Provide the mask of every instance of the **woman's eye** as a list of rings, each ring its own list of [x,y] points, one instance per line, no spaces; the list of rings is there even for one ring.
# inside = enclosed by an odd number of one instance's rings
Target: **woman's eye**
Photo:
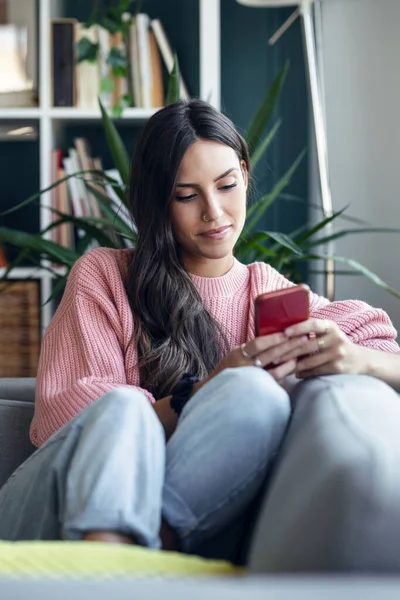
[[[176,199],[181,202],[186,202],[190,200],[196,196],[196,194],[189,194],[191,195],[183,196],[176,196]]]
[[[237,182],[235,182],[229,185],[222,186],[220,189],[225,191],[235,188],[237,186]]]

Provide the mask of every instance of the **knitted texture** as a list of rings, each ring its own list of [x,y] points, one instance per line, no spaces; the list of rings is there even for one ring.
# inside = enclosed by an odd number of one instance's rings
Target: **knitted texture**
[[[132,249],[120,250],[98,248],[86,254],[77,261],[71,271],[63,298],[44,336],[39,363],[36,390],[35,412],[31,427],[32,443],[39,447],[56,431],[98,397],[118,386],[128,386],[138,388],[154,403],[152,395],[140,387],[136,348],[131,342],[134,331],[133,318],[124,285],[132,255]],[[254,337],[254,299],[259,294],[295,285],[265,263],[256,263],[246,266],[235,260],[232,270],[220,277],[210,278],[191,276],[204,305],[224,330],[230,350]],[[310,310],[313,317],[335,321],[351,340],[357,344],[394,353],[400,350],[395,340],[397,333],[384,310],[373,308],[361,301],[341,301],[330,303],[327,299],[310,293]]]

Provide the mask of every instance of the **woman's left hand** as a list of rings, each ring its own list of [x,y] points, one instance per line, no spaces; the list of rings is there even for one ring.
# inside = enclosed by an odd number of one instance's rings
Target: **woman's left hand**
[[[279,358],[282,363],[297,357],[296,377],[303,379],[320,375],[337,374],[361,374],[364,370],[364,364],[362,348],[353,343],[340,329],[337,324],[332,321],[312,318],[287,328],[284,332],[288,338],[311,334],[309,341],[299,348]]]

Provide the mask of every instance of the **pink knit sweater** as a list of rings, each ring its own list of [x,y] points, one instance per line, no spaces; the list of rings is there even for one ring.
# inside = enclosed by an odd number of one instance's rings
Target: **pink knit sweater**
[[[45,334],[42,346],[38,372],[35,412],[31,427],[31,439],[36,446],[40,446],[57,430],[97,398],[118,385],[126,385],[140,389],[135,347],[129,343],[133,334],[133,320],[124,285],[132,250],[115,250],[98,248],[81,257],[72,269],[62,301]],[[225,331],[230,349],[254,337],[254,298],[261,293],[294,285],[267,264],[257,263],[247,266],[236,261],[231,270],[223,276],[215,278],[192,277],[205,306]],[[310,308],[313,317],[333,320],[357,344],[395,353],[400,350],[395,340],[396,332],[384,310],[375,309],[360,301],[332,302],[312,294]],[[155,400],[148,391],[142,390],[150,402]]]

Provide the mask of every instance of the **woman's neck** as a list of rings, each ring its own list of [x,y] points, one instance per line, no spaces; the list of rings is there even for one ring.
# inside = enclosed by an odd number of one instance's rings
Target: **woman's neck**
[[[211,278],[216,277],[220,277],[226,274],[232,267],[234,263],[234,258],[232,254],[220,259],[197,258],[193,259],[188,257],[183,260],[186,270],[193,275],[201,277],[207,277]]]

